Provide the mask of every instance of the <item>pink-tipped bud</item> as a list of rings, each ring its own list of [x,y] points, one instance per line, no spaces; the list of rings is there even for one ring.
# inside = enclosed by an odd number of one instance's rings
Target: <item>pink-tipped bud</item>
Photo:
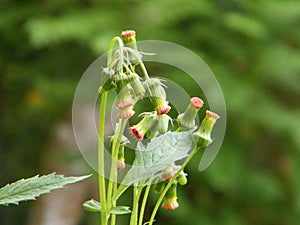
[[[216,122],[220,117],[215,113],[207,110],[206,113],[206,115],[202,122],[198,131],[194,133],[195,138],[196,136],[197,142],[199,147],[204,148],[206,147],[212,142],[211,135],[212,130]]]
[[[174,199],[165,199],[162,205],[162,208],[169,210],[174,210],[179,207],[179,203],[178,203],[176,198]]]
[[[176,183],[173,183],[166,193],[164,201],[162,205],[162,208],[169,210],[174,210],[179,207],[179,205],[177,201],[177,189],[176,191],[177,186]]]
[[[196,124],[195,125],[195,120],[198,112],[200,108],[202,108],[204,103],[203,102],[200,98],[196,97],[192,97],[194,98],[191,98],[190,103],[184,113],[180,114],[177,119],[178,122],[180,126],[181,131],[184,131],[189,130],[194,128]]]
[[[126,31],[122,31],[121,35],[125,43],[130,42],[130,39],[131,41],[134,37],[134,40],[136,36],[136,32],[133,30],[124,30]]]
[[[133,106],[129,106],[131,107],[123,108],[117,108],[117,117],[123,119],[128,119],[132,117],[135,113],[134,109],[133,111]]]
[[[192,97],[194,98],[191,98],[190,102],[192,106],[193,106],[197,109],[198,109],[202,108],[204,103],[201,99],[197,97]]]
[[[129,98],[121,99],[116,103],[116,106],[119,108],[126,108],[134,105],[135,103],[135,102],[131,97],[127,97]]]
[[[162,104],[159,104],[156,109],[158,115],[161,115],[166,114],[170,111],[171,107],[168,105],[168,101],[162,101]]]
[[[117,166],[117,170],[120,171],[124,169],[125,167],[125,160],[123,159],[119,159],[118,162]]]

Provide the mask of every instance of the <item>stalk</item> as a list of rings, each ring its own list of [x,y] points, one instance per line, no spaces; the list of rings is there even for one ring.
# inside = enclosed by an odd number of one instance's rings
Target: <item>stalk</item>
[[[110,177],[108,185],[107,198],[107,208],[109,211],[112,207],[116,206],[116,200],[112,200],[113,194],[115,190],[116,192],[117,176],[117,164],[115,163],[117,159],[118,155],[118,151],[120,146],[120,141],[124,131],[127,120],[119,119],[119,121],[116,133],[114,135],[112,147],[112,160],[110,172]],[[115,225],[115,215],[112,215],[111,225]]]
[[[134,186],[133,193],[133,207],[131,215],[130,224],[131,225],[137,225],[138,216],[138,212],[139,200],[144,186],[144,182],[142,182],[138,188],[136,183]]]
[[[100,107],[99,123],[98,140],[98,172],[99,190],[100,202],[102,207],[101,208],[101,225],[106,225],[107,223],[107,218],[106,197],[106,193],[105,180],[104,173],[105,175],[104,166],[104,134],[105,116],[106,108],[107,96],[107,92],[104,92],[102,95]]]
[[[151,187],[151,183],[152,183],[153,178],[154,177],[150,178],[147,184],[147,186],[145,190],[141,206],[140,210],[139,221],[138,225],[142,225],[143,224],[143,220],[145,208],[147,201],[149,193]]]

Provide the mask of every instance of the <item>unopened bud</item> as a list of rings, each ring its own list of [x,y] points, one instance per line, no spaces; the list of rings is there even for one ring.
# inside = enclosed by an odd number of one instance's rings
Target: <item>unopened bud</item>
[[[206,115],[202,122],[198,131],[194,133],[194,137],[197,139],[198,147],[203,148],[207,147],[212,141],[211,137],[211,133],[215,123],[220,118],[217,114],[207,110],[206,113]]]
[[[128,106],[130,107],[122,108],[117,108],[117,117],[123,119],[128,119],[132,117],[135,113],[134,109],[133,111],[133,106]]]
[[[186,178],[187,174],[185,174],[182,170],[177,178],[178,183],[183,186],[184,185],[188,184],[187,183],[187,176]]]
[[[171,107],[168,105],[168,101],[166,101],[166,94],[162,83],[160,79],[156,78],[151,78],[145,81],[145,87],[149,95],[150,99],[154,106],[154,108],[157,112],[158,115],[166,114],[170,111]]]
[[[177,201],[177,189],[176,191],[177,186],[176,183],[173,183],[167,192],[162,205],[162,208],[169,210],[174,210],[179,207],[179,205]]]
[[[157,129],[160,134],[163,134],[167,132],[168,130],[169,122],[171,119],[172,118],[165,114],[161,114],[163,115],[158,115],[157,118]]]
[[[145,90],[142,83],[141,84],[141,79],[136,73],[130,75],[130,85],[132,88],[135,96],[140,97],[144,96],[145,92]]]
[[[125,144],[121,143],[119,148],[118,155],[118,163],[117,167],[118,171],[123,170],[125,167],[125,160],[124,149],[124,145]]]
[[[203,102],[200,98],[194,97],[192,99],[191,97],[190,103],[187,108],[186,111],[178,116],[177,120],[180,126],[181,131],[184,131],[192,129],[195,127],[195,119],[200,108],[202,108],[203,104]]]

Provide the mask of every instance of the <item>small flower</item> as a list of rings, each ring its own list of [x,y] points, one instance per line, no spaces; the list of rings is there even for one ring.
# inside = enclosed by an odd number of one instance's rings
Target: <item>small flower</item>
[[[166,101],[157,101],[157,105],[158,104],[155,108],[156,110],[158,115],[161,115],[166,114],[170,111],[171,107],[167,104],[170,102]]]
[[[133,30],[124,30],[126,31],[122,31],[121,35],[125,43],[128,43],[133,41],[134,40],[135,42],[136,32]]]
[[[170,111],[171,107],[168,105],[168,101],[166,101],[166,93],[164,89],[164,85],[162,83],[160,79],[156,78],[151,78],[145,81],[145,87],[149,95],[150,99],[154,106],[154,108],[157,112],[158,115],[166,114]]]
[[[118,92],[117,98],[116,107],[121,108],[126,108],[134,105],[135,104],[135,100],[132,97],[129,88],[128,84],[125,84],[129,81],[125,80],[121,80],[123,81],[118,81],[118,88],[117,92]]]
[[[134,109],[133,111],[133,106],[128,106],[130,107],[122,108],[117,108],[117,117],[123,119],[128,119],[132,117],[135,113]]]
[[[177,120],[180,126],[181,131],[184,131],[192,129],[195,127],[195,119],[200,108],[202,108],[203,104],[203,102],[200,98],[194,97],[192,99],[191,97],[190,103],[187,108],[186,111],[178,116]]]
[[[169,210],[174,210],[179,207],[179,203],[177,202],[177,198],[172,198],[174,199],[165,199],[162,205],[162,208]]]
[[[118,159],[117,170],[120,171],[124,169],[125,167],[125,159]]]
[[[174,210],[179,207],[179,205],[177,201],[177,189],[176,191],[177,186],[174,182],[168,190],[165,197],[164,201],[162,205],[162,208],[169,210]]]
[[[163,114],[162,115],[158,115],[157,118],[157,129],[160,134],[163,134],[167,132],[168,130],[169,121],[171,120],[171,117],[167,116],[169,115]]]
[[[172,164],[168,166],[163,170],[162,169],[161,174],[160,176],[161,180],[168,180],[172,179],[172,178],[177,171],[177,167],[173,164]]]
[[[141,140],[143,140],[146,133],[151,127],[155,117],[154,116],[153,114],[145,114],[142,120],[137,124],[131,127],[130,126],[130,131],[136,139]]]
[[[212,142],[211,135],[212,130],[216,122],[220,117],[215,113],[207,110],[206,113],[206,115],[201,124],[199,129],[194,134],[195,138],[196,137],[198,145],[198,147],[206,147]]]

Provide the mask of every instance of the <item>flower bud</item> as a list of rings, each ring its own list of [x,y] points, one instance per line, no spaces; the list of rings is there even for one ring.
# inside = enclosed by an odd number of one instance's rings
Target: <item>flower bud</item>
[[[145,81],[145,87],[147,92],[148,92],[150,99],[154,106],[154,108],[157,112],[158,115],[166,114],[170,111],[171,107],[168,105],[168,101],[166,101],[166,94],[160,79],[156,78],[151,78]]]
[[[183,186],[184,185],[188,184],[187,183],[187,176],[186,178],[187,174],[182,171],[181,171],[178,177],[177,178],[178,183]]]
[[[145,115],[143,119],[137,124],[131,127],[130,126],[130,131],[136,139],[141,140],[143,140],[146,133],[151,127],[152,123],[154,119],[154,116],[150,114],[151,115]]]
[[[134,73],[135,74],[131,74],[129,80],[130,78],[130,85],[132,88],[135,96],[140,97],[144,96],[145,92],[145,90],[142,84],[140,79],[141,79],[138,75]]]
[[[186,111],[178,116],[177,120],[180,126],[181,131],[184,131],[192,129],[195,127],[195,119],[200,108],[202,108],[203,104],[203,102],[200,98],[194,97],[192,99],[191,97],[190,103],[187,108]]]
[[[128,119],[132,117],[135,113],[134,109],[133,111],[133,106],[128,106],[130,107],[122,108],[117,108],[117,117],[123,119]]]
[[[135,44],[135,47],[129,46],[132,48],[136,50],[137,50],[136,45],[136,32],[133,30],[124,30],[126,31],[122,31],[121,35],[125,44]]]
[[[160,176],[161,180],[168,180],[172,179],[172,178],[177,171],[177,167],[173,164],[172,164],[168,166],[163,170],[162,169],[161,174]]]
[[[158,115],[157,118],[157,129],[160,134],[163,134],[167,132],[168,130],[169,120],[172,118],[165,114],[161,114],[163,115]]]
[[[116,106],[119,108],[126,108],[134,105],[135,103],[135,102],[131,95],[128,84],[128,79],[126,75],[124,74],[119,74],[117,77],[117,99]]]
[[[166,185],[166,181],[162,181],[157,183],[154,185],[154,193],[156,194],[160,194],[162,192]]]
[[[220,118],[217,114],[207,110],[206,113],[206,115],[201,124],[199,130],[194,133],[194,137],[196,138],[198,145],[198,147],[203,148],[207,147],[212,141],[211,137],[211,133],[215,123]]]
[[[124,148],[124,144],[121,144],[118,152],[118,163],[117,167],[118,171],[123,170],[125,167],[125,163]]]
[[[169,210],[174,210],[179,207],[179,205],[177,201],[177,189],[176,191],[177,186],[176,183],[173,183],[167,192],[162,205],[162,208]]]

